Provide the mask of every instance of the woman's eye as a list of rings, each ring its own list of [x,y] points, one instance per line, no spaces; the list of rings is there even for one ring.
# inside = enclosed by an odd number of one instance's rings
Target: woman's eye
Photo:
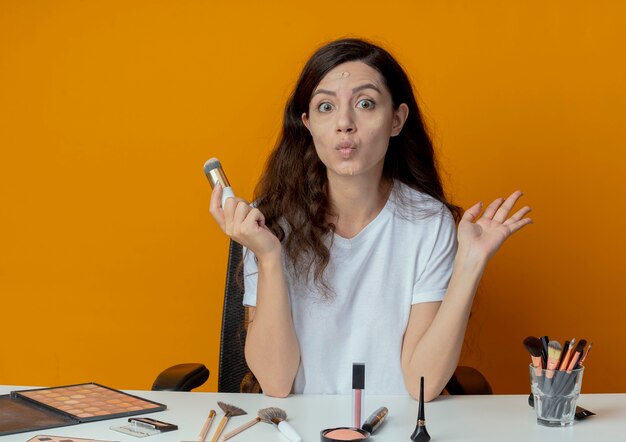
[[[363,109],[370,109],[374,108],[375,104],[372,100],[366,99],[362,99],[357,103],[357,107]]]
[[[329,112],[333,109],[333,105],[332,104],[327,102],[323,102],[318,106],[318,110],[321,112]]]

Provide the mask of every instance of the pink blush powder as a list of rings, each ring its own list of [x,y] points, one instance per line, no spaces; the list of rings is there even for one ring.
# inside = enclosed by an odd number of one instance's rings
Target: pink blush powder
[[[337,429],[324,434],[324,436],[332,438],[336,440],[343,440],[348,441],[365,439],[365,436],[353,430],[347,429]]]

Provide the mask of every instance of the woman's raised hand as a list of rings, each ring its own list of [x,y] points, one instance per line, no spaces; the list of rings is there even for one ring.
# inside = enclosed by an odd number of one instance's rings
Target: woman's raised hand
[[[520,191],[516,191],[506,199],[499,198],[492,202],[481,215],[482,203],[477,203],[465,212],[458,226],[458,233],[459,251],[463,251],[472,257],[487,260],[491,258],[508,237],[532,222],[531,218],[524,218],[532,209],[526,205],[511,216],[508,216],[518,199],[524,194]]]
[[[211,195],[210,206],[210,212],[220,227],[229,237],[250,250],[261,260],[263,256],[281,251],[281,245],[279,240],[265,225],[265,217],[258,209],[251,207],[249,203],[241,198],[227,198],[223,208],[221,204],[222,190],[222,186],[218,183],[214,188]]]

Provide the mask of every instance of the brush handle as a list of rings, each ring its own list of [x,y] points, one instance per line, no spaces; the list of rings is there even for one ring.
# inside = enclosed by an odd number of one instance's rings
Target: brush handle
[[[198,437],[199,442],[204,442],[208,433],[212,423],[216,414],[214,410],[211,410],[204,424]]]
[[[230,439],[236,435],[251,427],[260,421],[260,417],[256,417],[256,418],[227,433],[223,435],[220,439],[220,441],[226,441]]]
[[[220,422],[220,423],[213,436],[211,440],[211,442],[218,442],[218,439],[222,432],[228,421],[230,416],[226,415],[224,415]]]
[[[281,421],[277,426],[280,432],[292,442],[301,442],[302,440],[301,438],[295,430],[289,423],[285,421]]]

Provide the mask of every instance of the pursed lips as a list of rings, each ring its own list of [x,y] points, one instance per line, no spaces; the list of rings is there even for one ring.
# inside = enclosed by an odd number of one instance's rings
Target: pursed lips
[[[351,141],[345,140],[340,142],[336,146],[336,150],[340,156],[344,160],[348,160],[352,158],[355,154],[357,148],[355,143]]]
[[[352,150],[356,149],[356,146],[354,142],[348,141],[340,141],[336,146],[336,150]]]

